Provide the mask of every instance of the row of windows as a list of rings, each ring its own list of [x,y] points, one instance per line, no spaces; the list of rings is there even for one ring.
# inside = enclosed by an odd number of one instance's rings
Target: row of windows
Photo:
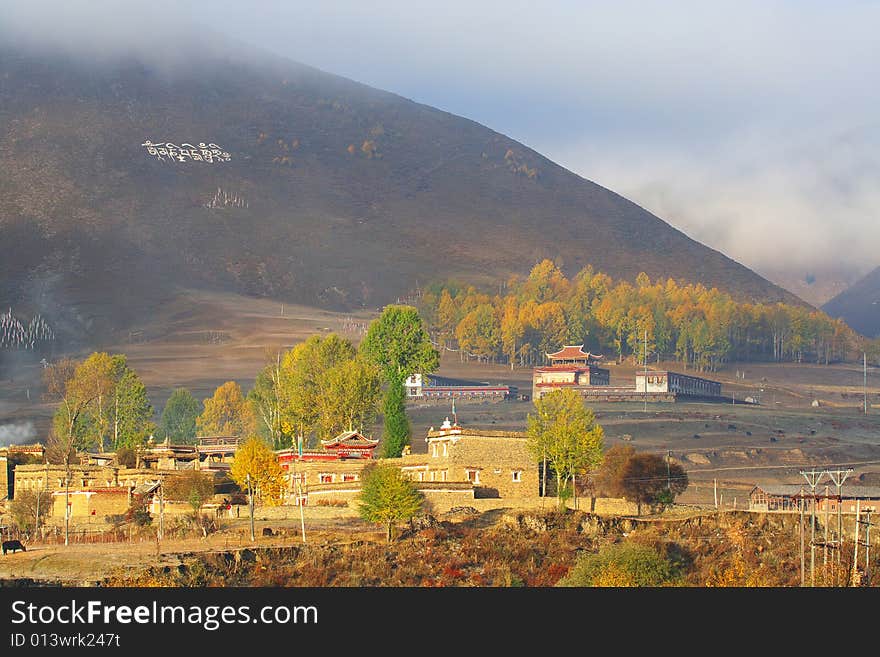
[[[448,473],[447,469],[440,471],[431,471],[426,473],[425,471],[417,471],[417,481],[426,481],[425,476],[426,474],[428,477],[427,481],[447,481]]]
[[[465,397],[470,398],[492,396],[497,396],[502,397],[506,395],[507,391],[475,391],[467,392],[441,391],[425,391],[421,394],[425,397],[438,397],[442,398],[459,397]],[[410,396],[419,396],[414,389],[410,389]]]
[[[421,481],[448,481],[448,470],[439,470],[441,471],[432,470],[428,471],[420,470],[415,473],[416,480]],[[472,468],[474,469],[465,469],[465,475],[468,482],[479,485],[480,483],[480,469]],[[513,470],[511,473],[511,480],[514,482],[522,482],[522,470]],[[500,474],[500,470],[496,470],[496,474]]]
[[[319,473],[319,483],[334,483],[338,481],[345,482],[353,482],[358,480],[358,475],[355,473],[342,473],[341,475],[338,473]],[[303,477],[303,482],[305,481],[305,477]]]

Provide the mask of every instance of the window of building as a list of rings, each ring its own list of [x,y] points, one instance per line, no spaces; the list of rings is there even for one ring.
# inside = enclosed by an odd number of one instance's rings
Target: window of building
[[[512,470],[512,481],[515,482],[521,482],[521,479],[522,471],[518,470],[514,470],[513,472]]]
[[[474,484],[480,484],[479,477],[479,469],[465,469],[467,481],[468,481]]]
[[[448,472],[445,470],[444,469],[441,473],[442,477],[442,481],[447,481],[447,476]]]
[[[357,480],[357,475],[352,473],[348,473],[350,474],[343,474],[342,477],[342,481],[345,482],[352,482]]]
[[[333,475],[328,473],[322,473],[319,475],[319,479],[320,483],[332,483],[333,481]]]
[[[435,442],[432,446],[432,457],[436,457],[438,456],[438,452],[437,445]]]
[[[430,473],[430,481],[434,481],[435,479],[435,473],[436,472],[432,471]]]
[[[444,457],[448,456],[448,444],[444,442],[443,445],[443,455]]]
[[[418,481],[423,481],[424,479],[424,472],[420,471],[418,473]]]

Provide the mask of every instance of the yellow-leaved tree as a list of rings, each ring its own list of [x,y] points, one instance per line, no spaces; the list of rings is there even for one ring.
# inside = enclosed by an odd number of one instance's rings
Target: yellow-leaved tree
[[[238,447],[235,453],[234,460],[230,470],[233,480],[244,490],[253,492],[254,497],[266,505],[271,506],[279,505],[283,500],[283,495],[285,483],[283,471],[274,452],[259,437],[251,437]]]
[[[216,389],[213,396],[204,400],[204,411],[196,420],[198,435],[233,436],[238,437],[252,435],[256,432],[256,419],[251,404],[246,400],[238,383],[231,381],[227,381]]]

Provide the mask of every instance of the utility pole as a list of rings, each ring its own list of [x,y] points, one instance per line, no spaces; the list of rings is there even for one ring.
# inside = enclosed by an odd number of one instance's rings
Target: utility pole
[[[865,534],[866,538],[864,543],[865,549],[865,585],[870,588],[871,585],[870,560],[870,539],[871,515],[874,509],[870,507],[866,509]]]
[[[824,499],[825,500],[824,519],[823,563],[823,585],[828,585],[828,565],[829,525],[829,520],[828,509],[830,497],[829,494],[829,487],[826,483]]]
[[[866,354],[867,353],[863,352],[863,378],[864,400],[864,414],[867,415],[868,413],[868,405],[867,382],[867,367]]]
[[[246,484],[248,489],[249,501],[250,523],[250,530],[251,542],[255,541],[254,518],[254,510],[253,489],[249,472],[246,476]]]
[[[718,498],[717,483],[717,479],[713,479],[714,491],[714,503],[716,510],[718,507]]]
[[[159,487],[159,538],[160,540],[164,539],[164,494],[163,490],[164,486],[164,482],[160,478]]]
[[[667,457],[666,461],[667,467],[667,491],[671,491],[671,483],[670,468],[671,450],[667,450]]]
[[[852,571],[852,585],[860,585],[860,579],[857,579],[858,575],[858,560],[859,532],[861,515],[860,508],[860,500],[856,499],[856,506],[855,536],[854,541],[854,553]]]
[[[801,587],[805,587],[805,539],[804,516],[804,502],[805,500],[803,487],[801,487],[800,493],[798,499],[800,515],[800,522],[799,526],[800,534],[800,561]]]
[[[66,458],[65,495],[65,546],[69,546],[69,521],[71,509],[69,485],[70,483],[70,456],[69,449]]]
[[[49,463],[47,459],[45,466],[45,475],[43,488],[37,491],[36,515],[35,520],[35,538],[38,533],[40,528],[40,509],[41,495],[43,491],[48,492],[48,473]]]
[[[644,384],[645,388],[644,403],[644,412],[647,413],[647,389],[648,385],[647,352],[647,331],[645,328],[644,335]]]
[[[296,460],[294,460],[294,476],[297,490],[298,502],[300,508],[301,526],[302,538],[304,545],[306,542],[306,535],[304,521],[304,511],[303,506],[305,501],[304,488],[304,481],[298,477],[296,471]],[[303,441],[301,434],[298,438],[298,450],[299,458],[302,459]],[[303,473],[303,477],[305,477],[305,473]]]
[[[802,476],[804,476],[811,489],[811,539],[810,543],[811,551],[811,587],[815,587],[815,550],[816,546],[815,539],[815,530],[816,512],[815,505],[816,497],[815,490],[818,483],[826,472],[822,471],[810,470],[812,471],[801,471]]]
[[[833,546],[836,548],[836,559],[837,567],[835,570],[835,579],[841,567],[841,555],[843,547],[842,508],[842,487],[844,482],[849,475],[853,473],[853,469],[839,469],[827,472],[837,488],[837,536]]]
[[[853,563],[853,581],[856,586],[870,586],[871,579],[870,570],[870,539],[871,515],[874,511],[874,507],[866,507],[863,512],[860,507],[860,501],[856,500],[856,523],[855,532],[856,532]],[[858,573],[858,546],[861,545],[865,547],[865,557],[864,578],[860,577]],[[859,541],[860,528],[861,524],[865,526],[865,538],[864,542]],[[866,519],[862,521],[862,514],[866,515]]]

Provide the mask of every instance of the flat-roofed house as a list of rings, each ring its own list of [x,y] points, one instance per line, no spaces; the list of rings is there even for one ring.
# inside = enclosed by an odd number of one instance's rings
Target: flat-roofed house
[[[650,370],[646,372],[636,372],[635,381],[635,392],[645,393],[647,388],[647,393],[672,393],[677,396],[704,397],[721,397],[721,383],[705,378],[668,371],[658,371]]]

